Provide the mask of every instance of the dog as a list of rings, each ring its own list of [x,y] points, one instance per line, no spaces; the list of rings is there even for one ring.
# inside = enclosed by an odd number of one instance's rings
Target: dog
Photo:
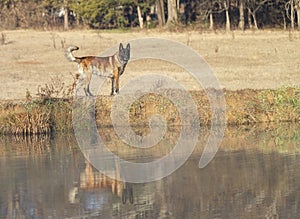
[[[119,94],[119,80],[120,76],[124,73],[126,66],[130,58],[130,44],[127,44],[126,49],[121,42],[119,45],[119,49],[114,55],[105,57],[94,56],[90,56],[78,57],[74,56],[72,52],[80,48],[76,46],[71,46],[66,49],[66,56],[69,61],[76,62],[78,65],[78,70],[79,74],[85,81],[84,87],[84,91],[86,96],[93,96],[90,90],[90,85],[92,74],[97,74],[95,75],[111,78],[111,94],[113,97],[114,93]]]

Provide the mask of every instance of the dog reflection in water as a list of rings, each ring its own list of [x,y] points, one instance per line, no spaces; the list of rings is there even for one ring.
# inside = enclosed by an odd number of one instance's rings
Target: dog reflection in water
[[[80,182],[78,186],[72,188],[69,192],[69,199],[70,203],[74,204],[79,202],[78,197],[78,193],[82,191],[82,192],[92,190],[111,189],[112,194],[116,195],[122,199],[122,203],[124,204],[128,201],[133,205],[133,191],[132,186],[127,183],[120,180],[120,169],[119,164],[120,163],[116,162],[116,168],[111,172],[115,175],[114,179],[110,178],[96,170],[92,166],[89,161],[85,160],[85,167],[84,171],[80,175]]]

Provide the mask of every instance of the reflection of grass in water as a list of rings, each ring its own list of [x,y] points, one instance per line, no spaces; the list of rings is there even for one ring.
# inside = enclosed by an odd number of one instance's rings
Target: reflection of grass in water
[[[76,139],[73,133],[68,132],[61,134],[55,134],[51,136],[49,135],[42,135],[20,136],[14,135],[0,136],[0,155],[11,156],[29,156],[34,157],[43,156],[50,153],[54,153],[62,154],[77,153],[81,155],[81,153],[77,145]]]
[[[220,150],[229,152],[240,151],[256,151],[267,154],[274,153],[286,154],[287,155],[296,154],[300,153],[300,146],[299,142],[300,136],[300,124],[284,123],[273,123],[269,124],[261,124],[253,126],[235,126],[227,127],[224,138],[222,140]],[[112,151],[125,158],[132,158],[132,159],[145,157],[151,160],[168,154],[174,147],[178,141],[178,140],[181,131],[178,125],[173,128],[170,128],[166,131],[165,138],[156,145],[148,149],[142,149],[134,148],[121,141],[112,128],[99,129],[99,133],[104,140],[106,146]],[[210,131],[210,129],[206,127],[202,127],[200,131],[199,141],[194,151],[194,156],[201,156],[205,145],[206,145]],[[143,127],[136,127],[135,130],[138,134],[143,133],[144,129]]]
[[[277,152],[275,153],[288,154],[296,154],[300,153],[300,146],[299,142],[300,138],[300,124],[282,123],[274,123],[272,124],[264,124],[253,126],[238,126],[227,127],[225,135],[222,141],[221,150],[229,152],[238,151],[255,151],[257,150],[267,154]],[[181,131],[179,126],[171,128],[168,128],[164,137],[157,145],[148,149],[144,149],[134,148],[122,142],[114,131],[113,127],[99,128],[99,134],[106,146],[113,152],[119,155],[125,159],[146,158],[151,160],[169,154],[178,140]],[[47,153],[51,141],[59,142],[56,145],[62,148],[67,147],[73,148],[77,145],[75,137],[72,132],[66,132],[61,135],[56,135],[50,139],[49,135],[29,136],[2,136],[0,139],[0,154],[5,154],[10,153],[11,150],[17,150],[20,155],[31,154],[40,154]],[[199,141],[194,152],[196,156],[201,155],[208,138],[210,128],[204,127],[200,129]],[[140,127],[135,127],[135,131],[139,134],[149,134],[147,129]],[[11,149],[11,144],[16,145]]]
[[[2,136],[0,139],[0,155],[4,155],[9,156],[11,155],[16,156],[30,156],[34,157],[45,154],[50,151],[50,136],[48,135],[42,135],[38,136],[36,135],[33,135],[29,136],[25,136],[21,137],[17,136]]]
[[[299,126],[294,129],[288,128],[284,126],[280,126],[275,132],[274,137],[273,139],[269,139],[269,141],[273,142],[274,146],[276,151],[283,153],[298,152],[300,152],[300,145],[298,144],[300,136]]]
[[[168,155],[174,147],[178,141],[180,133],[180,126],[173,127],[168,127],[162,139],[156,144],[149,148],[143,148],[133,147],[133,145],[129,145],[123,142],[119,137],[115,131],[113,127],[106,127],[98,129],[100,135],[103,142],[107,148],[119,156],[125,159],[140,159],[144,158],[149,160],[156,159],[163,156]],[[144,136],[151,133],[148,127],[138,126],[140,127],[133,127],[133,132],[134,130],[137,135]]]
[[[300,138],[300,124],[294,123],[271,123],[267,124],[263,124],[254,126],[249,126],[231,127],[227,128],[223,142],[221,148],[226,151],[249,150],[258,150],[264,153],[269,153],[276,152],[284,154],[294,154],[300,152],[300,146],[299,142]]]

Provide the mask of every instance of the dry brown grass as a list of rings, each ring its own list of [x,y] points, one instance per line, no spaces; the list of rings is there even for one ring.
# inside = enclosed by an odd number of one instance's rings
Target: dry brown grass
[[[188,45],[202,55],[212,68],[220,82],[222,88],[226,88],[225,96],[227,103],[227,122],[231,124],[243,124],[276,121],[299,121],[300,109],[299,105],[300,65],[300,33],[294,32],[292,37],[288,32],[276,31],[234,32],[234,39],[231,34],[190,32],[182,33],[149,31],[120,33],[116,32],[82,31],[62,32],[46,32],[18,30],[19,31],[4,31],[2,37],[4,42],[0,46],[0,75],[1,79],[0,94],[1,107],[0,112],[1,132],[20,133],[43,133],[58,130],[71,129],[72,104],[70,98],[77,71],[76,65],[67,61],[64,56],[64,50],[67,45],[74,44],[81,48],[76,54],[78,56],[99,54],[103,51],[121,42],[144,37],[159,37],[174,40]],[[154,73],[159,73],[172,77],[188,89],[193,91],[192,94],[198,107],[201,125],[209,124],[211,115],[208,101],[199,84],[186,72],[176,65],[159,60],[141,60],[129,63],[125,72],[120,79],[121,88],[132,78],[143,74]],[[148,114],[161,112],[169,103],[160,99],[151,100],[147,97],[136,102],[131,109],[132,123],[148,122]],[[106,125],[110,125],[111,97],[109,97],[110,82],[108,79],[100,93],[107,95],[98,97],[96,108],[96,119]],[[174,113],[166,114],[167,119],[176,117]],[[56,100],[57,97],[66,97],[68,100]],[[297,87],[285,89],[281,86],[295,86]],[[20,103],[14,104],[17,99],[23,99]],[[176,120],[169,123],[176,124]],[[253,89],[265,89],[264,91]],[[270,89],[279,88],[275,91]],[[156,106],[152,110],[151,106]],[[13,99],[14,103],[9,102]]]
[[[188,45],[202,55],[212,68],[219,80],[222,87],[232,90],[248,88],[258,89],[267,88],[275,88],[283,86],[300,84],[300,48],[300,33],[294,31],[292,39],[289,32],[277,31],[234,32],[234,38],[229,34],[219,32],[215,33],[185,32],[180,33],[152,31],[132,32],[107,32],[92,31],[44,32],[29,30],[19,30],[15,31],[3,31],[5,38],[5,43],[0,46],[0,75],[1,79],[0,94],[0,99],[24,99],[27,88],[33,96],[38,86],[48,83],[52,77],[61,76],[66,84],[70,84],[74,78],[69,74],[75,75],[77,71],[76,65],[67,61],[64,56],[64,47],[71,44],[75,44],[81,48],[76,55],[90,55],[99,54],[106,49],[121,42],[144,37],[159,37],[178,41]],[[198,85],[190,75],[174,65],[153,61],[130,62],[121,80],[121,88],[129,79],[141,74],[146,74],[150,72],[162,73],[173,77],[190,90],[200,89]],[[106,82],[107,90],[104,89],[104,93],[109,93],[109,82]]]
[[[72,129],[72,110],[79,110],[79,116],[76,116],[76,123],[83,129],[88,129],[90,126],[89,120],[94,118],[92,102],[89,98],[75,104],[81,104],[72,109],[72,99],[45,98],[41,98],[19,103],[8,103],[0,105],[0,134],[19,134],[24,135],[48,133],[55,131],[68,131]],[[244,90],[234,91],[224,90],[226,102],[226,121],[228,125],[243,125],[259,123],[280,122],[300,122],[300,87],[289,87],[275,90]],[[158,114],[166,120],[167,128],[180,127],[181,119],[177,108],[171,101],[160,95],[148,94],[136,100],[132,104],[128,109],[130,123],[134,131],[139,132],[141,126],[145,127],[144,134],[149,132],[149,123],[151,116]],[[112,126],[111,114],[113,97],[108,96],[98,96],[95,107],[96,119],[97,126],[108,127]],[[211,115],[210,105],[204,91],[192,91],[191,95],[198,109],[200,124],[202,126],[209,126],[211,123]],[[189,122],[189,126],[193,127],[195,119],[187,118]],[[180,94],[175,97],[179,100],[184,100]],[[166,92],[174,92],[171,90],[166,90]]]

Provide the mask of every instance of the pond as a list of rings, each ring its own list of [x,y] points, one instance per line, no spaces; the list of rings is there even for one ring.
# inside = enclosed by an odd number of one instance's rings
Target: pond
[[[287,123],[238,127],[227,127],[221,146],[213,160],[205,167],[201,169],[197,166],[210,131],[206,128],[202,128],[198,143],[193,153],[185,163],[173,173],[163,179],[146,183],[128,183],[111,179],[100,173],[86,160],[77,144],[74,135],[70,134],[21,138],[15,137],[0,137],[0,218],[175,218],[300,218],[300,124],[291,124]],[[109,147],[125,159],[135,160],[139,162],[156,159],[157,156],[168,152],[172,141],[166,141],[154,150],[145,153],[134,150],[122,149],[113,131],[108,128],[104,131],[106,140],[113,144]],[[169,139],[179,137],[176,129],[170,131]],[[118,167],[111,171],[118,172]],[[138,128],[134,131],[139,132]]]

